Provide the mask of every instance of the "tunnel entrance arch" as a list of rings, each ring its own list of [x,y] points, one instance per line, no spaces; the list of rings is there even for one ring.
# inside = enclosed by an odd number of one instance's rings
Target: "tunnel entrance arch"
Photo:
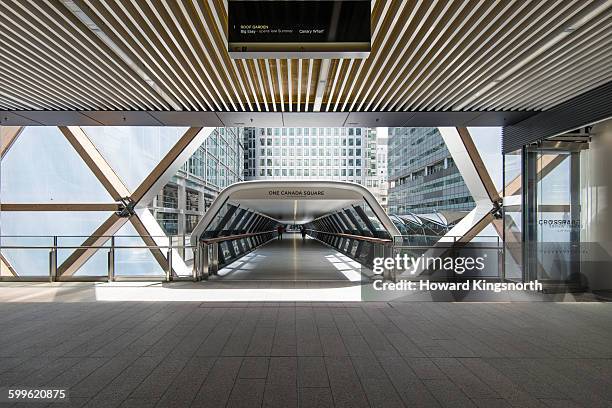
[[[205,259],[196,260],[204,271],[204,277],[215,273],[221,267],[240,258],[276,237],[278,226],[304,228],[309,236],[331,247],[363,265],[370,266],[375,255],[383,256],[384,245],[391,245],[394,236],[400,235],[398,229],[369,190],[356,183],[333,181],[280,180],[276,181],[250,181],[237,183],[223,190],[213,203],[208,211],[195,228],[191,236],[191,245],[205,246],[201,252]]]

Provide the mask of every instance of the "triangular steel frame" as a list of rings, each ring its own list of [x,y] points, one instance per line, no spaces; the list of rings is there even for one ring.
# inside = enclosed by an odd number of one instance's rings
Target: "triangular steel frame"
[[[58,268],[58,277],[71,277],[98,251],[98,247],[102,246],[129,221],[147,246],[168,246],[169,240],[146,206],[216,128],[189,127],[185,132],[137,187],[132,192],[98,150],[82,128],[77,126],[58,126],[61,132],[102,185],[116,202],[112,203],[91,204],[82,203],[3,203],[1,211],[115,211],[97,229],[80,244],[81,248],[74,250]],[[19,127],[2,127],[2,136],[1,153],[3,158],[23,129]],[[192,271],[185,263],[176,249],[172,249],[172,275],[177,276],[186,276]],[[163,270],[169,270],[168,258],[162,250],[155,248],[149,248],[152,254]],[[8,263],[6,269],[12,272],[15,277],[19,275]]]

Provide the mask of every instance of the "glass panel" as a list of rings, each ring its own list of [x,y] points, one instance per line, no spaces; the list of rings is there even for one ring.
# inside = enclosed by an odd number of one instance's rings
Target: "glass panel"
[[[145,276],[149,275],[153,276],[162,276],[166,273],[161,267],[148,248],[120,248],[115,250],[115,276]],[[129,221],[115,235],[115,243],[116,247],[127,246],[142,247],[147,246]],[[167,250],[161,249],[162,253],[166,256]]]
[[[0,212],[2,229],[1,246],[53,246],[53,236],[73,236],[69,238],[58,238],[58,246],[78,246],[109,217],[111,213],[101,212]],[[49,270],[49,250],[6,249],[1,252],[20,276],[48,276]],[[97,275],[99,270],[106,272],[106,267],[92,261],[82,273],[89,275]],[[59,249],[58,254],[58,266],[72,253],[74,249]],[[105,260],[104,255],[101,259]]]
[[[1,167],[0,192],[2,202],[23,203],[41,203],[110,202],[114,201],[57,127],[26,127],[21,133],[0,163]]]
[[[580,191],[579,152],[540,149],[528,152],[526,165],[529,189],[526,207],[528,227],[526,240],[530,243],[527,247],[527,279],[553,280],[559,282],[577,281],[580,273],[580,252],[576,250],[580,243]]]
[[[504,156],[504,227],[505,275],[507,279],[518,280],[522,279],[523,258],[522,229],[522,150],[520,149]]]
[[[569,265],[571,256],[568,245],[572,242],[572,233],[575,228],[571,212],[571,196],[572,190],[570,169],[570,155],[564,154],[545,154],[539,154],[538,164],[537,203],[537,241],[543,244],[539,248],[538,254],[539,268],[539,279],[570,280],[571,271]],[[546,174],[543,170],[543,163],[558,159],[562,160],[556,167]]]
[[[108,276],[108,254],[109,250],[105,248],[110,247],[110,239],[102,246],[106,247],[98,250],[75,272],[74,276]]]
[[[188,129],[184,127],[123,127],[102,126],[98,127],[82,127],[85,132],[104,157],[130,190],[135,190],[138,186]]]
[[[477,149],[482,159],[488,173],[496,187],[497,191],[501,191],[503,187],[502,184],[503,177],[502,142],[502,127],[469,127],[468,130]]]

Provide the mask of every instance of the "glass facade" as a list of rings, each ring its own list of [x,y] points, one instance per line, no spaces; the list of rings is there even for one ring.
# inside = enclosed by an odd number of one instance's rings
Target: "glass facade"
[[[182,236],[190,234],[193,229],[219,192],[224,188],[232,184],[243,180],[244,167],[243,128],[227,127],[225,128],[216,128],[182,167],[172,179],[153,200],[149,207],[165,233],[171,236]]]
[[[387,180],[386,155],[387,140],[386,133],[387,128],[244,128],[244,172],[245,180],[333,180],[354,182],[368,187],[382,206],[386,209],[388,185]]]
[[[168,242],[159,229],[151,228],[154,223],[148,223],[146,213],[136,214],[141,209],[130,207],[146,197],[157,179],[148,177],[163,158],[168,158],[170,168],[178,168],[172,148],[188,131],[187,127],[110,126],[61,128],[50,126],[30,126],[21,128],[0,128],[4,148],[0,165],[2,211],[0,215],[0,245],[26,247],[19,249],[3,249],[0,254],[1,274],[7,276],[49,277],[53,264],[58,275],[71,276],[106,276],[108,272],[108,249],[112,240],[115,246],[145,246],[160,237],[164,246]],[[118,249],[114,257],[116,275],[159,275],[164,273],[160,261],[164,254],[144,248]],[[172,206],[181,200],[180,191],[168,185],[161,194],[165,205]],[[175,229],[170,215],[164,221],[170,230]],[[50,258],[49,249],[52,245],[59,247],[55,256]],[[137,230],[130,222],[136,218],[140,219]],[[81,251],[74,248],[82,245],[93,248]],[[17,207],[11,210],[5,210],[8,203]],[[150,240],[144,243],[143,235]]]
[[[504,217],[505,272],[508,279],[528,281],[538,279],[554,290],[589,291],[612,291],[612,225],[609,215],[609,206],[612,201],[608,162],[612,151],[612,121],[608,120],[590,128],[580,129],[552,140],[545,140],[504,155],[504,180],[505,186]]]
[[[368,128],[245,128],[245,145],[249,151],[245,155],[245,179],[250,180],[266,179],[270,180],[283,179],[317,179],[349,181],[365,185],[368,174],[369,156],[368,147]]]
[[[388,157],[388,167],[389,185],[388,212],[393,215],[401,215],[409,213],[430,213],[443,210],[460,211],[471,210],[474,206],[474,202],[466,185],[437,128],[389,128]]]

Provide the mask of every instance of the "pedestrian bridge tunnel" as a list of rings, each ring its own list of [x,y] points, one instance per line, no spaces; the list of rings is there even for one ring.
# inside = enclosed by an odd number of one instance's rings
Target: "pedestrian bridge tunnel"
[[[304,228],[309,240],[314,238],[307,251],[309,257],[320,257],[330,247],[359,264],[371,267],[374,257],[383,256],[385,249],[400,232],[369,190],[356,183],[329,181],[251,181],[234,184],[221,192],[194,230],[191,236],[192,245],[199,245],[199,255],[195,261],[198,272],[204,278],[217,273],[219,269],[249,254],[254,250],[278,237],[279,226],[287,232],[285,238],[290,240],[301,239],[299,232]],[[275,243],[278,247],[273,256],[288,259],[305,260],[306,252],[300,254],[300,247],[286,243]],[[314,250],[317,245],[321,250],[318,256]],[[251,276],[257,278],[258,271],[252,271]],[[282,269],[283,262],[281,258],[277,263]]]

